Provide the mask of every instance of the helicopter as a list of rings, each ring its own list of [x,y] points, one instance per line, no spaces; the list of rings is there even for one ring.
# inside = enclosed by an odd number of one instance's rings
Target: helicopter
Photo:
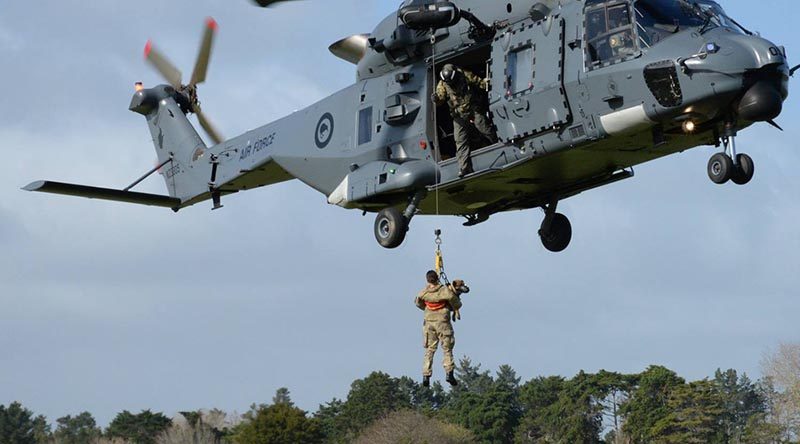
[[[209,200],[216,211],[228,195],[296,179],[322,193],[330,204],[376,214],[373,234],[382,248],[401,246],[416,215],[455,215],[465,218],[465,226],[478,225],[499,212],[541,208],[545,214],[538,233],[544,248],[555,253],[566,249],[573,235],[569,218],[556,210],[560,201],[581,193],[633,177],[637,165],[703,145],[718,148],[707,164],[708,177],[716,184],[747,184],[755,174],[754,159],[736,149],[736,133],[762,121],[774,126],[788,95],[788,80],[800,66],[789,67],[785,48],[766,40],[737,23],[715,0],[533,0],[483,1],[406,0],[368,34],[356,34],[331,44],[332,54],[356,66],[356,83],[302,110],[231,139],[224,139],[201,109],[196,86],[205,81],[217,25],[209,18],[190,83],[183,84],[181,72],[149,41],[144,56],[169,83],[147,89],[139,83],[128,109],[146,118],[158,158],[157,166],[122,190],[49,181],[32,182],[25,190],[181,209]],[[444,64],[452,64],[487,80],[488,87],[480,93],[497,142],[473,140],[470,155],[475,171],[462,177],[456,162],[452,115],[446,107],[436,107],[431,97]],[[136,192],[131,189],[157,171],[163,176],[169,195]],[[213,144],[208,146],[188,119],[194,113]],[[282,1],[253,0],[260,7],[269,7]]]

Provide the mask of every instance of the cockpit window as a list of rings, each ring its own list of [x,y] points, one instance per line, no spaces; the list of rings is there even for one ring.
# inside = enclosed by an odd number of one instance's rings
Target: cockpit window
[[[709,17],[691,0],[637,0],[634,4],[638,33],[642,43],[646,46],[653,46],[665,38],[686,28],[708,26]]]
[[[601,1],[595,0],[587,2],[586,17],[587,60],[590,68],[600,66],[606,63],[622,59],[636,54],[637,48],[635,43],[629,3],[621,0]]]
[[[743,28],[734,20],[729,17],[718,3],[712,0],[696,0],[697,4],[704,13],[710,14],[717,23],[713,23],[711,24],[722,26],[732,31],[739,33],[747,33],[747,31]]]

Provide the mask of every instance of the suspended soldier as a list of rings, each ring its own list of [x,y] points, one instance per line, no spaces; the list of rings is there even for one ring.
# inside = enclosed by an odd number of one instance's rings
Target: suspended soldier
[[[447,103],[450,109],[454,128],[454,137],[456,145],[456,154],[460,169],[459,178],[473,172],[472,163],[470,157],[471,150],[470,141],[475,131],[493,143],[497,140],[486,114],[483,97],[487,89],[488,81],[477,76],[471,72],[457,67],[451,64],[445,64],[440,73],[441,80],[438,84],[432,98],[437,107]]]
[[[462,305],[460,298],[449,288],[439,282],[439,275],[432,270],[426,273],[427,285],[415,299],[415,305],[424,311],[423,333],[425,350],[423,369],[423,386],[429,387],[434,355],[440,343],[444,354],[443,365],[446,375],[446,381],[453,386],[458,385],[453,373],[455,366],[453,356],[453,348],[455,344],[454,332],[451,322],[451,310],[459,310]]]

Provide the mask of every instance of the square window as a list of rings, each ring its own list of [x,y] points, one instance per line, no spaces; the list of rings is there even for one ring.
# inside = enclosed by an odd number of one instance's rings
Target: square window
[[[508,69],[509,83],[508,88],[513,95],[524,91],[530,89],[533,79],[533,46],[526,46],[509,53],[508,64]]]
[[[358,125],[358,144],[361,145],[370,142],[372,137],[372,120],[373,108],[369,107],[359,111]]]

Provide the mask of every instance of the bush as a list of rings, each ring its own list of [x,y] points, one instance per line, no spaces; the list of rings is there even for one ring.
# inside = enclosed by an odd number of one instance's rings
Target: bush
[[[477,443],[475,437],[463,427],[433,419],[416,412],[408,410],[404,410],[391,413],[382,419],[376,421],[365,429],[355,442],[355,444],[464,444]]]

